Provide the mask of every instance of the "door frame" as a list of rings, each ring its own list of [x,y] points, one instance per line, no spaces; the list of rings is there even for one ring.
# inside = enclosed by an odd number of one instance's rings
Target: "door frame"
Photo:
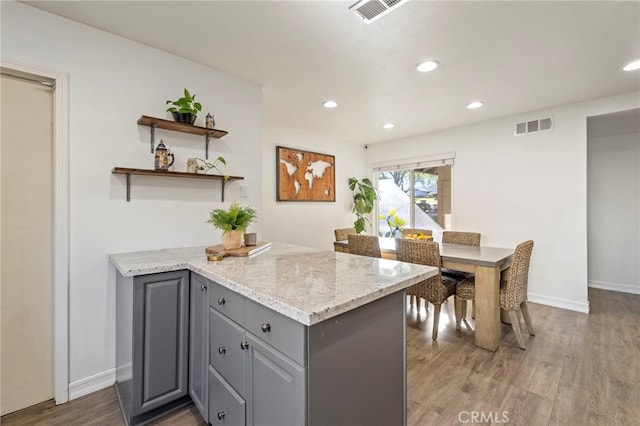
[[[5,59],[0,59],[0,64],[3,70],[11,71],[41,77],[45,80],[53,80],[55,84],[55,89],[53,93],[53,165],[54,169],[53,202],[53,336],[53,352],[54,396],[56,404],[66,403],[69,398],[69,360],[68,327],[69,236],[69,75],[66,73]]]

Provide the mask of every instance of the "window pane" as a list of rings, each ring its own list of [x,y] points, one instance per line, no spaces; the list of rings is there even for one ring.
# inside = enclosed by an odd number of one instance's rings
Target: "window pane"
[[[399,170],[401,171],[383,172],[377,174],[378,184],[378,189],[380,197],[379,206],[378,235],[388,237],[396,236],[398,227],[402,228],[409,227],[410,221],[410,207],[412,203],[410,195],[411,187],[411,175],[410,170]]]
[[[414,170],[414,203],[418,207],[415,211],[415,228],[424,229],[433,229],[437,226],[438,210],[438,176],[437,167],[425,169],[418,169]]]

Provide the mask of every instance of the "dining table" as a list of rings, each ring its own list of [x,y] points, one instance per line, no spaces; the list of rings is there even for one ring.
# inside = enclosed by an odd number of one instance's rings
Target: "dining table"
[[[442,262],[442,268],[458,271],[473,273],[475,277],[475,345],[494,352],[499,348],[501,334],[501,317],[499,300],[501,275],[510,267],[514,249],[482,246],[473,246],[439,243]],[[395,239],[380,237],[379,241],[382,257],[389,259],[396,259],[395,250]],[[334,242],[334,250],[336,251],[348,253],[348,240]]]

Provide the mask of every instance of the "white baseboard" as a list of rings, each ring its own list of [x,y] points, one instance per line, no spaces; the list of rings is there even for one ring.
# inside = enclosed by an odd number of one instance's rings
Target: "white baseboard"
[[[115,368],[69,383],[69,400],[73,400],[113,385],[115,382]]]
[[[565,299],[536,294],[528,293],[528,300],[533,303],[537,303],[549,306],[580,312],[585,313],[589,313],[589,303],[583,303]]]
[[[607,290],[620,292],[640,295],[640,286],[636,286],[625,284],[612,283],[608,282],[596,281],[589,281],[588,284],[589,287]]]

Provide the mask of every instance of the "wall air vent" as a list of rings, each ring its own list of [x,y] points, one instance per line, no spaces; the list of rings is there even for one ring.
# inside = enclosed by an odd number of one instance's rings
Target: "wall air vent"
[[[531,133],[553,130],[553,117],[548,117],[539,119],[516,123],[514,132],[514,136],[519,136]]]
[[[370,23],[387,14],[401,5],[409,1],[410,0],[360,0],[349,7],[349,9],[354,11],[356,15],[367,23]]]

